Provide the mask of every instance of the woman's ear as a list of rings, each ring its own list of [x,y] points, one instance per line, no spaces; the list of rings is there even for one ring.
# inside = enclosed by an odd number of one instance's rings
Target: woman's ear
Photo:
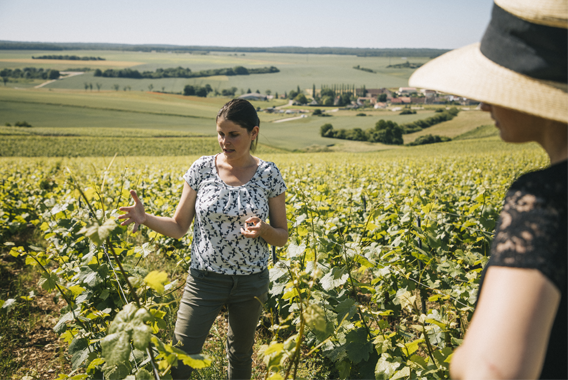
[[[254,141],[258,136],[259,132],[259,128],[260,127],[257,126],[253,127],[253,128],[251,132],[252,141]]]

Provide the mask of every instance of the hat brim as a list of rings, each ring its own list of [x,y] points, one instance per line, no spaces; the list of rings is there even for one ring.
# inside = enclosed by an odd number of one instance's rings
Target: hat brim
[[[517,73],[501,66],[486,58],[479,49],[480,44],[476,43],[449,52],[429,62],[414,72],[409,80],[409,86],[435,90],[464,97],[491,104],[513,109],[552,120],[568,123],[568,96],[566,85],[538,80]]]

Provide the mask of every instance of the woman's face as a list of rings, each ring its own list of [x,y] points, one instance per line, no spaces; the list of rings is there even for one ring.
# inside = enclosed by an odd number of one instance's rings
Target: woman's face
[[[248,130],[233,122],[220,117],[217,122],[217,131],[219,144],[226,158],[231,160],[237,158],[239,158],[250,153],[251,144],[255,139],[258,133],[259,127],[256,125],[250,133]]]
[[[500,130],[500,136],[503,141],[514,143],[521,143],[533,141],[540,141],[542,132],[542,119],[536,116],[528,114],[515,110],[498,106],[485,103],[481,103],[481,111],[490,112],[492,118],[495,122],[495,126]]]

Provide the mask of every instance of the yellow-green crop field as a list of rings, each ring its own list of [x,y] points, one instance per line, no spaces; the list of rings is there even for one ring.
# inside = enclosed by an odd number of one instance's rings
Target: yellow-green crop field
[[[166,92],[181,92],[185,84],[202,85],[207,83],[219,91],[236,87],[245,91],[249,89],[263,93],[268,89],[281,94],[298,86],[302,89],[311,89],[314,83],[319,89],[320,85],[345,84],[360,86],[364,85],[368,88],[395,87],[406,86],[413,69],[387,69],[387,65],[406,62],[400,58],[376,57],[360,57],[345,55],[318,55],[259,53],[234,54],[215,52],[205,55],[165,53],[105,51],[66,51],[65,54],[82,56],[86,54],[107,59],[103,61],[79,61],[31,60],[31,56],[39,56],[51,53],[43,51],[28,51],[6,50],[0,52],[0,69],[34,67],[60,70],[88,68],[104,70],[108,68],[118,69],[129,68],[140,71],[154,71],[158,68],[188,67],[193,71],[240,66],[251,68],[274,66],[279,69],[280,73],[242,76],[223,76],[189,79],[180,78],[142,79],[110,78],[94,77],[92,71],[76,76],[56,81],[45,87],[53,89],[84,89],[84,83],[100,83],[103,90],[111,90],[114,84],[118,84],[121,90],[125,86],[130,86],[132,91],[147,91],[150,84],[158,91],[163,87]],[[7,83],[13,87],[35,86],[40,83],[27,83],[19,81]],[[412,57],[409,61],[417,63],[427,62],[429,58]],[[375,74],[352,68],[357,65],[375,70]]]
[[[263,366],[255,366],[254,379],[295,377],[310,378],[390,379],[394,378],[447,379],[452,352],[460,344],[472,314],[480,273],[487,260],[494,226],[508,185],[521,174],[547,165],[547,157],[536,144],[508,145],[493,137],[362,154],[336,153],[290,154],[258,153],[261,158],[277,163],[287,184],[286,206],[290,235],[287,246],[276,250],[276,260],[270,264],[270,298],[265,307],[263,321],[270,329],[260,327],[256,351]],[[144,229],[136,236],[117,224],[117,208],[130,203],[128,191],[135,188],[149,212],[159,215],[173,214],[183,185],[182,175],[199,155],[180,157],[0,158],[0,236],[4,251],[21,258],[42,273],[38,287],[61,297],[66,304],[53,330],[67,342],[74,373],[82,378],[148,378],[155,368],[162,379],[168,379],[170,367],[182,360],[199,369],[200,377],[213,379],[223,377],[223,356],[207,351],[202,355],[189,356],[171,346],[172,324],[179,302],[180,292],[191,255],[192,232],[177,241]],[[10,310],[33,303],[33,294],[19,299],[0,293],[2,308],[0,324],[11,327]],[[32,227],[41,237],[41,244],[30,246],[16,238]],[[59,379],[71,378],[61,373]]]

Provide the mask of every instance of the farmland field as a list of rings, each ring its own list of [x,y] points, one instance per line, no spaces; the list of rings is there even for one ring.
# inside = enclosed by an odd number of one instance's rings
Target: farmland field
[[[535,144],[508,145],[493,137],[372,153],[258,154],[261,158],[277,163],[288,186],[287,206],[290,234],[288,246],[277,250],[278,262],[271,264],[271,297],[263,316],[267,324],[278,309],[281,322],[275,335],[260,327],[254,376],[258,380],[269,374],[284,373],[297,364],[299,376],[306,378],[389,378],[397,375],[433,379],[448,378],[448,359],[462,338],[472,313],[481,267],[485,264],[493,228],[507,186],[523,172],[547,165],[546,156]],[[130,291],[121,296],[117,285],[127,286],[116,264],[120,259],[140,299],[152,314],[152,343],[160,354],[173,350],[168,344],[180,292],[164,294],[151,271],[164,271],[161,284],[170,290],[182,285],[190,256],[191,233],[178,241],[144,230],[136,236],[115,225],[116,208],[129,203],[128,189],[137,189],[150,213],[171,215],[181,192],[181,176],[198,156],[175,157],[59,158],[0,158],[0,174],[2,178],[0,233],[4,257],[12,256],[43,271],[41,287],[55,295],[58,287],[66,289],[62,294],[73,307],[65,307],[51,326],[69,346],[74,371],[95,379],[118,370],[123,374],[152,372],[151,363],[140,355],[117,370],[98,342],[107,335],[107,327],[127,301],[134,303]],[[3,292],[0,302],[10,305],[0,318],[8,330],[15,322],[9,314],[33,304],[35,295],[15,299]],[[94,228],[102,222],[111,231],[105,247],[89,244],[84,227]],[[214,359],[210,367],[198,370],[205,378],[223,377],[223,355],[209,349],[204,353]],[[32,248],[18,238],[33,226],[43,241]],[[168,372],[168,362],[183,356],[156,356],[162,377]],[[213,342],[222,341],[224,332],[216,330]],[[104,249],[117,254],[117,259],[108,260]]]
[[[218,109],[229,99],[222,97],[204,98],[156,93],[127,91],[99,91],[31,89],[17,89],[0,87],[0,125],[7,123],[13,124],[17,121],[26,121],[35,127],[25,132],[35,135],[56,134],[66,134],[65,129],[74,128],[73,135],[93,135],[93,131],[100,128],[119,130],[160,130],[164,132],[185,133],[202,136],[215,136],[214,119]],[[335,129],[372,128],[378,120],[383,119],[403,124],[432,116],[434,110],[420,110],[414,115],[402,115],[386,110],[364,110],[367,116],[363,117],[354,116],[361,111],[341,111],[331,112],[328,108],[329,117],[313,117],[306,113],[306,118],[274,123],[295,115],[260,113],[261,125],[260,144],[283,150],[304,150],[313,147],[328,147],[336,151],[370,151],[396,148],[379,144],[371,144],[320,137],[320,126],[330,122]],[[413,141],[417,136],[428,133],[454,137],[491,121],[489,114],[476,111],[463,111],[453,120],[404,137],[406,142]],[[255,106],[265,108],[271,106],[287,105],[282,99],[269,102],[252,102]],[[16,133],[14,129],[4,128],[1,133],[5,135]],[[4,148],[0,155],[13,155]],[[33,144],[41,144],[41,140],[33,140]],[[313,109],[303,107],[308,112]]]
[[[181,92],[186,84],[203,84],[208,83],[215,89],[221,90],[236,87],[245,91],[250,88],[253,92],[257,90],[263,93],[267,89],[281,94],[298,86],[302,89],[311,89],[313,85],[347,84],[372,88],[406,86],[413,69],[386,69],[387,65],[404,62],[400,58],[366,57],[331,55],[280,54],[252,53],[233,55],[226,53],[211,53],[207,55],[178,54],[170,53],[148,53],[105,51],[88,51],[88,56],[100,56],[107,61],[77,61],[31,60],[31,57],[43,55],[45,51],[0,51],[0,69],[7,68],[41,67],[62,70],[87,67],[106,69],[127,67],[141,71],[182,66],[191,68],[192,71],[239,66],[250,68],[269,66],[276,66],[280,73],[243,76],[223,76],[191,79],[177,78],[153,79],[134,79],[94,77],[92,72],[66,79],[59,80],[46,86],[48,88],[83,89],[84,82],[101,83],[103,90],[110,90],[115,83],[121,87],[130,86],[132,91],[147,91],[150,83],[156,91],[163,89],[168,92]],[[370,73],[352,68],[357,65],[377,71],[377,73]],[[65,51],[69,55],[85,55],[86,51]],[[411,62],[424,63],[429,58],[410,58]],[[16,83],[11,86],[22,86]]]

